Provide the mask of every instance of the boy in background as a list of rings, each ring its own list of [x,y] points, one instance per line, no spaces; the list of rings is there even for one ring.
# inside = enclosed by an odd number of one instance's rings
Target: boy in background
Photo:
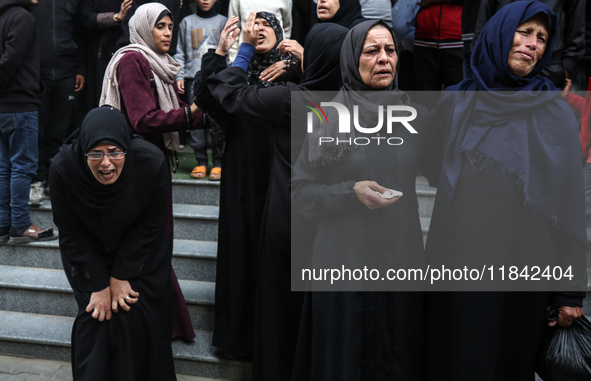
[[[196,0],[196,14],[189,15],[182,20],[179,26],[179,34],[176,53],[173,58],[183,66],[176,79],[180,94],[184,95],[185,102],[193,103],[193,81],[196,74],[201,69],[201,57],[210,48],[217,48],[220,38],[220,34],[224,27],[227,20],[225,16],[220,15],[215,11],[214,6],[217,0]],[[207,152],[208,140],[211,133],[210,129],[190,130],[189,145],[193,148],[198,165],[192,170],[191,177],[199,179],[206,176],[208,160]],[[223,148],[223,143],[212,144],[212,155],[213,167],[210,174],[210,180],[220,180]]]

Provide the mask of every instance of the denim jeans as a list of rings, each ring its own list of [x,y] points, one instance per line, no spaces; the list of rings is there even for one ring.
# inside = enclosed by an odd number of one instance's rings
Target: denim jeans
[[[27,226],[31,224],[28,201],[32,177],[36,174],[38,155],[37,139],[38,133],[38,111],[17,113],[0,113],[0,228],[12,227],[19,228]]]

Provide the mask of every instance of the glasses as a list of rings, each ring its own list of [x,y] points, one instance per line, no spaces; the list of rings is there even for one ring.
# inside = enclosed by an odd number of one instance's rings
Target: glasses
[[[91,160],[102,160],[105,155],[110,159],[113,160],[123,159],[125,157],[126,153],[127,152],[110,152],[106,153],[100,152],[90,152],[85,154],[86,157]]]

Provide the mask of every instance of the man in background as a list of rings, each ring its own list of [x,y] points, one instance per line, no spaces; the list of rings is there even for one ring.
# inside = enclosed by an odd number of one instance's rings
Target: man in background
[[[80,26],[79,0],[42,0],[41,4],[31,9],[36,21],[40,60],[40,77],[44,88],[38,118],[38,150],[39,154],[37,172],[33,179],[30,190],[29,201],[30,206],[37,207],[41,206],[44,198],[49,198],[47,180],[50,161],[57,153],[63,141],[69,132],[74,110],[76,94],[83,89],[85,82],[85,66],[83,61],[84,53],[79,47]]]
[[[37,167],[38,149],[37,145],[39,97],[40,90],[39,75],[39,56],[34,18],[29,7],[37,5],[38,0],[0,0],[0,242],[19,243],[57,238],[51,229],[42,229],[31,223],[28,204],[31,181]]]

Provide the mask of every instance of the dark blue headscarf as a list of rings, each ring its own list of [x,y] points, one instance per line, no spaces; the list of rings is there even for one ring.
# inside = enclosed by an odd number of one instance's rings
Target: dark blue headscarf
[[[518,187],[523,191],[527,208],[551,223],[557,228],[586,241],[584,196],[577,123],[571,110],[551,81],[538,75],[550,59],[557,28],[556,16],[547,5],[536,1],[518,1],[501,8],[486,24],[474,47],[470,63],[476,79],[464,80],[457,85],[449,87],[433,113],[433,121],[449,121],[451,128],[438,189],[451,200],[459,179],[464,155],[479,152],[503,173],[516,179]],[[549,36],[545,52],[531,73],[521,78],[515,76],[509,71],[508,60],[516,29],[539,12],[547,15]]]

